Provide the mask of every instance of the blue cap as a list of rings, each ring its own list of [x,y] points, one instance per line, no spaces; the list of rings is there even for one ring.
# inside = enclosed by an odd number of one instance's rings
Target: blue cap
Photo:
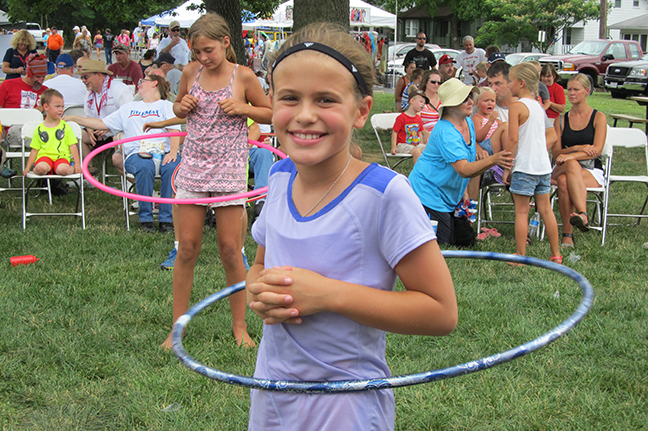
[[[504,54],[500,52],[496,52],[489,55],[488,59],[488,63],[492,64],[493,63],[500,60],[505,61],[506,61],[506,58]]]
[[[74,66],[74,62],[72,57],[68,54],[62,54],[57,57],[56,64],[57,68],[63,68],[72,67]]]

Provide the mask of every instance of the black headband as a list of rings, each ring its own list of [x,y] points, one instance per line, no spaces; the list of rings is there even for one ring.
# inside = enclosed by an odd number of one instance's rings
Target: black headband
[[[273,72],[277,65],[288,56],[303,50],[314,50],[326,54],[339,62],[353,75],[360,89],[361,94],[365,96],[369,94],[366,83],[362,75],[351,61],[343,55],[334,49],[322,44],[314,42],[304,42],[291,47],[282,52],[273,64],[272,68]]]

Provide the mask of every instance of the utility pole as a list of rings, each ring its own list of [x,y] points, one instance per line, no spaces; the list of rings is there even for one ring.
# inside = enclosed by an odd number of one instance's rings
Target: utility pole
[[[600,0],[600,16],[599,35],[599,39],[607,39],[607,0]]]

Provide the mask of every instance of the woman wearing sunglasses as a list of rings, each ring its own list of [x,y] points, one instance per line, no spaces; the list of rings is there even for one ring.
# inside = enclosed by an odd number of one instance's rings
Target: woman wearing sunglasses
[[[470,119],[474,104],[472,97],[473,91],[478,91],[476,87],[467,86],[455,78],[451,78],[438,87],[438,95],[440,99],[439,114],[441,119],[437,122],[431,134],[426,147],[409,177],[410,181],[415,192],[419,197],[430,219],[437,221],[437,238],[439,243],[456,245],[453,213],[457,205],[468,197],[466,191],[469,179],[479,175],[494,165],[499,165],[505,168],[512,166],[513,158],[510,152],[502,151],[481,160],[476,161],[476,137],[473,123]]]

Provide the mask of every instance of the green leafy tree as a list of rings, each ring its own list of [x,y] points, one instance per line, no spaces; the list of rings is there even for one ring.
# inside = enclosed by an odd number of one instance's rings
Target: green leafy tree
[[[485,0],[485,6],[491,11],[490,18],[481,28],[476,42],[481,45],[492,44],[503,44],[516,45],[525,38],[529,43],[540,51],[545,52],[553,42],[556,35],[575,23],[584,20],[599,18],[599,3],[587,0]],[[545,42],[538,42],[538,31],[546,31],[546,37]]]
[[[440,6],[447,6],[451,7],[453,14],[449,21],[449,30],[451,37],[451,47],[457,49],[461,48],[461,40],[464,35],[459,34],[459,21],[473,21],[479,19],[483,19],[489,16],[490,10],[486,5],[485,0],[405,0],[396,2],[396,0],[368,0],[368,2],[394,14],[397,6],[399,11],[417,6],[422,7],[426,7],[430,18],[435,17],[438,12]]]

